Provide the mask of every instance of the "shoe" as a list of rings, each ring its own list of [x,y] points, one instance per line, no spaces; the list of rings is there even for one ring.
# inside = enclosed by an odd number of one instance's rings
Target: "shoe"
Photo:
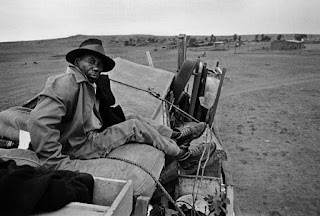
[[[203,143],[194,147],[189,147],[187,152],[183,155],[178,158],[178,162],[181,168],[188,170],[195,168],[197,168],[198,164],[201,158],[201,162],[205,162],[207,158],[212,156],[216,148],[215,144],[213,143]]]
[[[205,122],[201,122],[195,125],[183,127],[180,131],[180,135],[176,138],[177,145],[179,146],[183,146],[187,145],[193,140],[201,136],[204,132],[206,128],[207,124]]]

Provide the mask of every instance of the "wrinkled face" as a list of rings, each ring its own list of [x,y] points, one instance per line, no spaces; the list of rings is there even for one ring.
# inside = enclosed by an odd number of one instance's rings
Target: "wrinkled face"
[[[74,65],[79,68],[82,72],[84,74],[85,74],[88,79],[90,83],[94,83],[99,78],[100,74],[102,71],[104,66],[102,61],[98,56],[91,54],[85,54],[85,55],[78,57],[75,61]]]

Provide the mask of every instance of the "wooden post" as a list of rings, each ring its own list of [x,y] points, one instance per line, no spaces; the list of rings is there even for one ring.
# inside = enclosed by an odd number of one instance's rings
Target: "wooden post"
[[[150,67],[154,68],[153,61],[151,55],[149,51],[146,51],[146,54],[148,62]]]
[[[148,214],[148,209],[150,198],[145,196],[138,196],[136,202],[133,214],[133,216],[137,216],[146,215]]]
[[[194,115],[194,111],[195,109],[196,103],[198,100],[198,92],[200,88],[201,79],[203,66],[202,65],[202,61],[201,63],[199,58],[197,61],[197,62],[194,75],[194,80],[193,84],[191,97],[189,109],[189,114],[194,117],[196,118],[196,115]]]
[[[214,119],[216,112],[221,92],[221,88],[222,88],[225,75],[226,71],[226,68],[224,68],[223,67],[222,72],[219,85],[214,104],[212,108],[210,108],[209,114],[209,118],[207,123],[211,126],[211,124],[213,124]]]
[[[198,98],[203,96],[204,96],[206,83],[207,79],[208,70],[207,67],[207,63],[204,63],[203,70],[201,78],[201,82],[198,94]],[[205,121],[207,110],[207,109],[201,106],[200,103],[199,99],[198,99],[196,105],[196,106],[198,109],[196,110],[197,114],[198,115],[194,117],[200,121]]]
[[[184,34],[180,34],[178,37],[179,41],[178,39],[178,70],[180,70],[180,67],[181,69],[183,63],[186,59],[186,35]]]

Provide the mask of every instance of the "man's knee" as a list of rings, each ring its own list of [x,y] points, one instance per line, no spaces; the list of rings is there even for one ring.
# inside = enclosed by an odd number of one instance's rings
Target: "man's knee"
[[[141,121],[137,119],[129,119],[125,121],[128,125],[137,126],[139,127],[143,126],[144,123]]]
[[[127,114],[125,116],[126,121],[127,120],[136,119],[140,119],[139,115],[131,113]]]

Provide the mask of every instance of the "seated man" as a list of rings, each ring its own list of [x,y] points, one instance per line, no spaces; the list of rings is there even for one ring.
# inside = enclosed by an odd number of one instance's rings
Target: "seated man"
[[[190,165],[196,165],[201,157],[203,150],[212,149],[203,144],[191,148],[188,144],[194,139],[199,137],[206,130],[206,123],[202,122],[181,131],[175,131],[168,127],[154,123],[149,119],[145,119],[139,116],[124,117],[121,108],[115,111],[110,107],[115,104],[115,99],[111,91],[109,78],[105,75],[100,76],[100,72],[108,72],[114,68],[115,62],[106,55],[101,41],[97,39],[89,39],[80,44],[80,48],[70,51],[66,56],[66,60],[71,64],[65,73],[48,78],[45,88],[40,94],[36,104],[30,114],[28,122],[28,128],[30,133],[32,148],[37,154],[42,165],[47,168],[58,169],[70,169],[73,159],[90,159],[106,157],[112,150],[122,145],[133,142],[149,144],[157,148],[168,155],[176,157],[182,168],[190,168]]]

